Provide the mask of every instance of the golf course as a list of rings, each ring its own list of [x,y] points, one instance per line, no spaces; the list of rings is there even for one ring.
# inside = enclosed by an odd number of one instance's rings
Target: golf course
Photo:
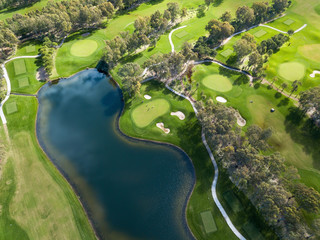
[[[199,240],[230,239],[252,240],[295,239],[320,239],[320,168],[319,91],[320,73],[320,5],[318,0],[271,0],[264,3],[253,0],[221,0],[210,1],[198,0],[124,1],[120,4],[115,1],[54,1],[40,0],[22,6],[8,2],[0,9],[1,39],[0,138],[0,239],[109,239],[113,240],[156,239],[195,239]]]

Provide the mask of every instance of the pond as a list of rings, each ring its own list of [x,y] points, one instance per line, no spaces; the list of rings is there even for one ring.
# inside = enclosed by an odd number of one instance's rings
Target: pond
[[[117,125],[118,118],[123,106],[121,90],[117,87],[104,75],[92,69],[83,71],[70,78],[61,80],[58,84],[54,85],[45,84],[38,93],[39,107],[37,123],[37,134],[41,145],[50,158],[75,188],[91,218],[99,235],[104,239],[127,240],[127,239],[166,240],[193,239],[186,222],[185,215],[186,204],[195,180],[193,165],[187,155],[177,148],[170,146],[130,139],[119,132]]]

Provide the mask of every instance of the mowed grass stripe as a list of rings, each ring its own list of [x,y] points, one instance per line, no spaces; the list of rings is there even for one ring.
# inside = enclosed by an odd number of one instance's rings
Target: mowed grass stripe
[[[13,64],[14,64],[14,70],[16,75],[18,75],[26,73],[27,69],[26,71],[26,67],[24,59],[17,59],[19,60],[15,60]]]
[[[136,126],[142,128],[147,126],[151,123],[157,118],[163,115],[169,111],[170,109],[170,105],[168,101],[164,99],[155,99],[157,100],[148,101],[140,105],[133,110],[131,115],[132,119]]]
[[[211,211],[206,211],[201,213],[200,213],[205,230],[205,231],[207,234],[210,233],[217,231],[216,223],[215,222],[212,215]]]

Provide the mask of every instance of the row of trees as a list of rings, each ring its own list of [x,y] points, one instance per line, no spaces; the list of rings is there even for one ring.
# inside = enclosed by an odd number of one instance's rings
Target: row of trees
[[[15,48],[17,43],[18,43],[18,40],[12,31],[4,26],[4,24],[0,22],[0,62],[3,62],[12,52]]]
[[[305,113],[309,112],[310,115],[315,124],[320,127],[320,86],[318,86],[305,91],[301,92],[299,102],[301,107]]]
[[[104,17],[111,18],[115,10],[113,5],[109,2],[101,0],[74,0],[72,1],[50,2],[42,10],[38,10],[27,13],[26,15],[16,14],[13,17],[6,20],[8,26],[18,37],[23,38],[29,37],[30,38],[43,37],[49,35],[53,41],[69,33],[80,29],[94,27],[98,26],[100,24]]]
[[[44,41],[39,51],[41,55],[40,60],[42,65],[46,71],[48,75],[50,75],[52,71],[54,63],[53,62],[54,58],[53,60],[54,49],[58,46],[57,45],[56,43],[51,41],[47,36],[46,38],[45,36]]]
[[[206,105],[198,103],[199,112],[198,116],[207,138],[207,142],[214,151],[218,161],[221,166],[226,169],[232,181],[239,189],[244,192],[268,223],[282,239],[304,239],[312,234],[319,234],[313,229],[308,227],[305,223],[304,211],[312,214],[319,213],[320,207],[320,194],[312,188],[310,188],[298,182],[299,176],[297,170],[293,167],[287,167],[284,163],[285,159],[278,153],[268,154],[263,153],[270,148],[268,140],[273,132],[269,129],[263,129],[254,125],[249,127],[245,136],[241,136],[241,131],[236,125],[235,110],[224,106],[220,104],[214,104],[212,100],[209,100]]]
[[[40,1],[41,0],[0,0],[0,10],[7,8],[10,9],[22,7],[33,4]]]
[[[177,17],[183,16],[184,12],[185,11],[181,11],[179,5],[176,3],[168,3],[167,8],[162,15],[158,10],[149,17],[139,17],[134,21],[135,31],[131,34],[128,32],[121,32],[120,35],[111,40],[106,40],[106,47],[103,59],[107,62],[110,68],[112,68],[116,66],[120,58],[121,58],[127,54],[131,54],[135,52],[140,48],[149,44],[156,45],[156,42],[159,36],[174,25],[176,24]]]

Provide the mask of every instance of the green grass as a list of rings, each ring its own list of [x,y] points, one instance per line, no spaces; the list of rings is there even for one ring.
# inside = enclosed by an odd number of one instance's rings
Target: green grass
[[[206,87],[210,89],[215,90],[221,92],[227,92],[231,90],[232,89],[232,85],[230,81],[227,77],[216,74],[214,74],[206,77],[202,80],[202,84]]]
[[[265,239],[263,237],[257,228],[254,223],[250,222],[247,222],[243,227],[243,229],[247,234],[249,237],[249,239],[254,240],[261,240]]]
[[[318,6],[315,6],[314,10],[315,10],[318,15],[320,15],[320,4],[316,5]]]
[[[24,59],[17,59],[19,60],[15,60],[14,63],[14,69],[15,75],[18,75],[26,73],[27,70],[26,67]]]
[[[268,33],[264,30],[262,29],[261,29],[256,32],[254,34],[255,37],[259,38],[265,35],[266,34]]]
[[[292,25],[295,21],[291,19],[288,19],[283,22],[283,23],[288,26]]]
[[[212,211],[206,211],[201,213],[200,213],[203,225],[204,225],[205,232],[208,234],[213,232],[217,231],[217,228],[211,212]]]
[[[300,46],[298,49],[299,53],[304,57],[311,60],[316,62],[320,62],[320,44],[312,44],[308,45]]]
[[[34,53],[36,50],[36,46],[32,45],[30,45],[26,47],[26,53]]]
[[[132,119],[136,126],[143,128],[147,126],[153,122],[159,117],[169,112],[170,108],[170,106],[169,102],[165,99],[156,99],[154,100],[148,101],[148,100],[144,103],[136,107],[132,112]]]
[[[28,77],[22,77],[24,78],[19,78],[18,80],[19,88],[23,88],[24,87],[29,86],[29,82]]]
[[[220,53],[223,57],[227,58],[232,55],[233,51],[232,49],[227,49],[225,50]]]
[[[231,191],[226,191],[228,192],[222,193],[223,197],[228,204],[231,208],[234,213],[237,213],[243,210],[243,207],[241,203],[235,194]]]
[[[189,33],[183,30],[183,31],[176,33],[175,36],[180,39],[188,35]]]
[[[304,65],[298,62],[289,62],[285,63],[282,63],[279,67],[278,71],[280,76],[285,79],[290,81],[301,80],[305,75],[306,70]]]
[[[0,223],[9,227],[5,229],[1,227],[0,232],[6,232],[0,236],[9,236],[5,239],[28,239],[27,236],[31,239],[95,239],[95,236],[79,201],[73,190],[55,167],[42,151],[38,145],[35,130],[35,121],[38,104],[37,99],[33,97],[11,96],[5,104],[5,107],[13,103],[17,104],[18,109],[22,109],[25,111],[19,111],[6,116],[8,121],[7,125],[10,139],[10,144],[6,154],[9,158],[8,165],[5,165],[4,170],[9,172],[11,184],[7,186],[8,191],[1,192],[0,201],[6,200],[4,208],[6,212],[4,218],[1,217]],[[12,233],[8,223],[12,222],[12,230],[14,229],[18,232]],[[2,125],[1,130],[2,136],[4,136]],[[3,182],[1,180],[0,189]]]
[[[73,56],[80,57],[87,57],[91,55],[95,52],[98,47],[98,43],[96,41],[92,40],[80,40],[76,42],[71,46],[70,52]]]
[[[38,90],[44,83],[45,82],[39,82],[36,78],[37,69],[38,69],[37,63],[37,59],[22,59],[25,64],[26,72],[17,76],[16,77],[15,70],[15,62],[21,60],[21,59],[19,59],[11,61],[6,64],[6,68],[11,82],[12,92],[20,93],[35,94]],[[28,85],[24,85],[27,84],[26,80],[26,78],[28,81]]]
[[[11,114],[17,112],[18,110],[16,103],[17,102],[11,102],[7,104],[6,105],[6,112],[7,114]]]

